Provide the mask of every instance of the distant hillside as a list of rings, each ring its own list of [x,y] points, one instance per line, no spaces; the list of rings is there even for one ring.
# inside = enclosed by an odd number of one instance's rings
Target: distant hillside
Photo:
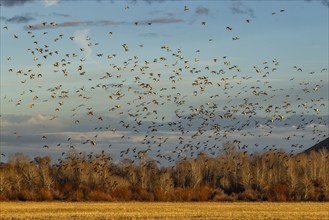
[[[309,153],[314,150],[315,151],[319,151],[323,148],[327,149],[329,152],[329,138],[326,138],[326,139],[318,143],[304,151],[304,153]]]

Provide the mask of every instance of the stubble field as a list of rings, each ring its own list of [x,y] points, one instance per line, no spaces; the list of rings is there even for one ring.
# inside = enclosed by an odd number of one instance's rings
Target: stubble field
[[[320,219],[329,219],[329,203],[217,203],[213,202],[197,203],[152,203],[130,202],[126,203],[84,202],[6,202],[1,202],[1,219],[180,219],[242,219],[246,220],[251,219]]]

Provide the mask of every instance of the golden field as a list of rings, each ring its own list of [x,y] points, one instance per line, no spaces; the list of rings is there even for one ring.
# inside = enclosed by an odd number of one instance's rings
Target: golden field
[[[1,202],[1,219],[94,219],[190,219],[241,219],[248,220],[263,219],[317,219],[321,220],[325,219],[329,219],[329,203],[259,203],[238,202],[230,203],[208,202],[198,203],[200,202],[190,203],[169,203],[159,202],[155,203],[149,202],[117,202],[113,203],[103,202]]]

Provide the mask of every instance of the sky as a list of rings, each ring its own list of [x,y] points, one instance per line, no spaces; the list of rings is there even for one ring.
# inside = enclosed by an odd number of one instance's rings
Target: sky
[[[162,163],[186,156],[196,156],[198,152],[205,151],[214,156],[221,152],[223,143],[234,141],[240,150],[261,151],[268,149],[283,149],[288,152],[299,152],[328,137],[329,110],[328,105],[328,13],[329,1],[112,1],[18,0],[1,0],[1,119],[1,161],[5,161],[15,153],[23,153],[30,156],[47,155],[58,158],[71,148],[87,153],[104,151],[113,155],[116,161],[126,158],[134,158],[139,151],[146,151]]]

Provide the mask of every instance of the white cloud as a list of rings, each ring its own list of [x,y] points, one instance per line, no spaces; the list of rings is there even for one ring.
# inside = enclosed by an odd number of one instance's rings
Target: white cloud
[[[267,149],[282,149],[288,152],[292,152],[297,153],[311,146],[327,137],[329,127],[320,123],[313,117],[309,116],[306,121],[314,119],[314,123],[307,123],[300,128],[297,126],[301,122],[293,120],[290,125],[286,126],[279,123],[270,127],[262,125],[255,127],[254,126],[246,127],[242,130],[230,131],[224,128],[217,132],[213,130],[205,129],[204,133],[196,137],[192,136],[198,132],[193,126],[187,129],[183,136],[180,131],[175,130],[171,130],[171,127],[165,126],[155,132],[147,132],[148,124],[144,124],[137,132],[127,129],[123,129],[119,122],[120,118],[108,117],[103,118],[104,122],[98,122],[100,120],[88,118],[77,123],[67,118],[60,117],[52,119],[54,117],[41,114],[37,114],[32,116],[3,115],[0,119],[1,131],[1,150],[6,156],[18,152],[22,152],[32,157],[39,155],[50,155],[54,158],[60,158],[62,152],[65,152],[73,146],[78,151],[98,153],[103,150],[112,154],[114,158],[121,159],[119,156],[130,148],[129,153],[123,156],[129,158],[134,158],[135,153],[141,150],[150,149],[149,153],[151,157],[155,157],[157,154],[169,156],[175,159],[179,154],[190,156],[192,151],[196,155],[201,151],[209,152],[215,155],[222,151],[222,144],[228,141],[238,140],[240,149],[247,150],[251,152]],[[111,127],[104,130],[94,130],[92,127],[107,126],[110,121]],[[93,140],[97,142],[96,147],[86,140]],[[128,118],[125,123],[133,124]],[[49,146],[49,150],[42,147],[45,145]],[[136,148],[134,153],[131,149]],[[117,128],[115,132],[111,130]],[[184,119],[182,124],[185,124]]]
[[[59,0],[43,0],[42,2],[46,8],[47,7],[48,7],[56,5],[59,3]]]
[[[85,30],[79,30],[75,32],[74,37],[74,42],[81,48],[83,48],[83,52],[85,56],[85,58],[90,60],[91,58],[92,53],[92,49],[88,45],[90,42],[86,39],[88,39],[88,34],[89,36],[90,32],[88,29],[83,29]]]

